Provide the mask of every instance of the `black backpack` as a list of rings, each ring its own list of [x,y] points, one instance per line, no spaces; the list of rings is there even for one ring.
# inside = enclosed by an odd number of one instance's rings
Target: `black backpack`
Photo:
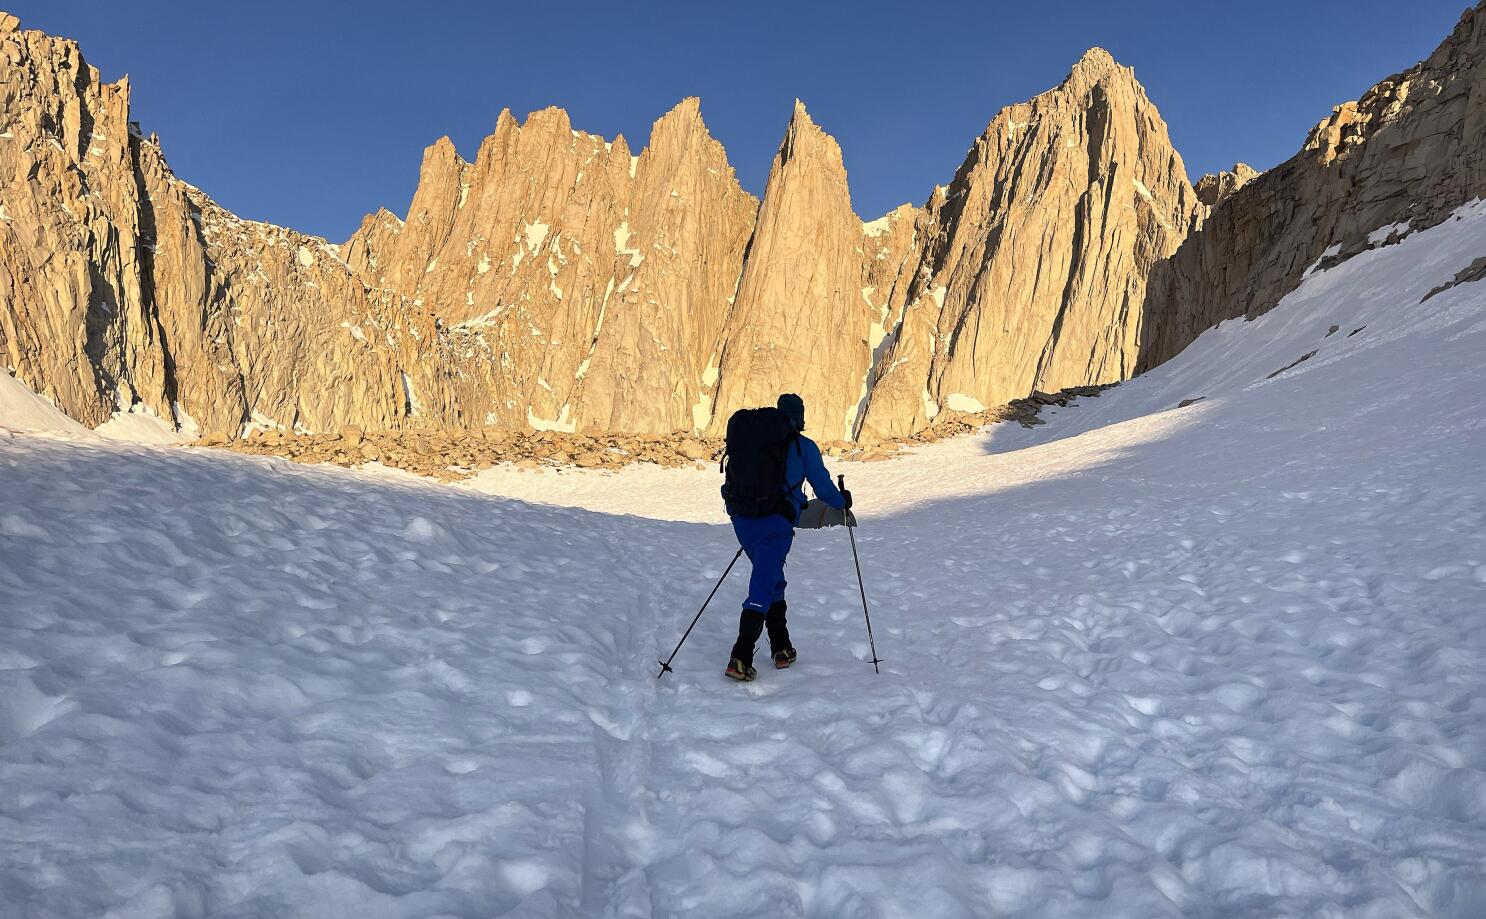
[[[720,466],[726,477],[721,490],[729,516],[759,518],[780,514],[793,522],[798,512],[789,497],[803,482],[789,483],[786,478],[786,461],[790,447],[800,454],[799,432],[785,414],[776,407],[738,409],[731,415],[727,426],[725,447]]]

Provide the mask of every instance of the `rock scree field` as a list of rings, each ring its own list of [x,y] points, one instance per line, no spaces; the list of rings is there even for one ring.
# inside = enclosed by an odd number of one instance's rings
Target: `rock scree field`
[[[352,471],[202,449],[122,444],[89,434],[0,374],[0,912],[9,917],[863,917],[1479,917],[1486,914],[1486,404],[1486,298],[1472,282],[1427,297],[1486,250],[1486,205],[1471,204],[1445,222],[1319,271],[1259,320],[1224,322],[1167,365],[1095,398],[1052,410],[1040,428],[1001,425],[849,471],[861,521],[858,538],[884,672],[873,675],[846,533],[802,532],[788,570],[798,665],[741,687],[721,677],[743,583],[735,572],[662,682],[653,674],[734,549],[709,471],[650,467],[529,475],[501,466],[453,487],[374,467]]]

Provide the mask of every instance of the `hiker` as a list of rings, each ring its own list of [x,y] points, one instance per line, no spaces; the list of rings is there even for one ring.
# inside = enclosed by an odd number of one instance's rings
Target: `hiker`
[[[817,444],[802,433],[805,427],[805,406],[800,396],[789,392],[778,397],[776,408],[741,409],[729,419],[725,457],[726,480],[721,490],[738,542],[753,566],[747,599],[741,607],[738,641],[733,645],[725,676],[745,682],[757,677],[753,662],[755,644],[767,625],[773,664],[778,669],[788,668],[798,658],[787,631],[784,566],[793,541],[794,528],[806,500],[802,486],[807,480],[817,498],[831,507],[844,510],[852,507],[851,491],[837,488],[824,464]]]

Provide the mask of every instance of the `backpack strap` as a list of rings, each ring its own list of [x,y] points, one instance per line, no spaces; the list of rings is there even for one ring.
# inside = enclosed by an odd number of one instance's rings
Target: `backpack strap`
[[[803,450],[800,444],[802,435],[797,432],[792,441],[796,454],[801,458],[802,464],[802,478],[791,485],[786,477],[785,481],[786,489],[784,496],[792,504],[791,497],[795,491],[802,487],[807,477],[804,473],[803,466]]]

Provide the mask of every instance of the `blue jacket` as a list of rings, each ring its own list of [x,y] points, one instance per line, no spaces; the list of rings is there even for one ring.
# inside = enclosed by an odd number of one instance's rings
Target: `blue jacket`
[[[844,498],[832,479],[824,464],[819,448],[813,440],[801,434],[787,452],[786,469],[786,480],[788,484],[800,483],[789,496],[796,509],[795,519],[807,501],[802,485],[807,480],[815,495],[832,508],[841,508],[844,504]]]

